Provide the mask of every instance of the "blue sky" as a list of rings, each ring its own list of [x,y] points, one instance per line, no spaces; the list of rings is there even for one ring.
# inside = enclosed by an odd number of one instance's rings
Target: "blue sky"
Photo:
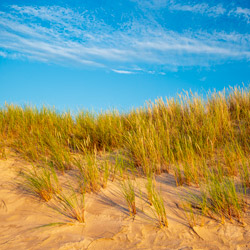
[[[55,106],[60,111],[70,109],[74,112],[81,108],[98,111],[113,108],[126,111],[133,107],[143,105],[146,100],[153,100],[158,97],[169,97],[174,96],[183,89],[195,91],[202,93],[210,89],[221,90],[225,87],[250,83],[250,1],[246,0],[228,1],[223,0],[219,1],[141,0],[77,0],[73,1],[59,0],[22,0],[1,0],[0,7],[0,105],[7,103]]]

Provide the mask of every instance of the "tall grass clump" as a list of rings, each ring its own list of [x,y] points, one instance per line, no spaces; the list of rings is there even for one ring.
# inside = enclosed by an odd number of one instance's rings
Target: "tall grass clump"
[[[153,202],[153,194],[155,191],[155,180],[153,174],[151,173],[152,174],[148,174],[147,177],[147,181],[145,186],[147,191],[148,200],[150,205],[151,206]]]
[[[131,216],[135,216],[137,212],[136,210],[135,197],[135,185],[129,178],[128,180],[121,182],[121,191],[125,200],[126,200],[130,213]]]
[[[158,223],[161,228],[164,227],[168,227],[168,222],[165,207],[163,198],[161,194],[157,191],[155,181],[154,175],[153,173],[149,173],[147,177],[147,181],[145,186],[147,191],[149,203],[151,207],[152,205],[154,209],[154,213],[156,216]]]
[[[157,218],[158,223],[161,228],[164,227],[168,227],[168,223],[167,216],[166,212],[163,198],[160,193],[156,190],[153,190],[152,195],[152,205],[154,208],[155,214]]]
[[[22,176],[24,180],[24,184],[23,184],[25,189],[30,192],[47,202],[48,201],[52,199],[53,195],[60,192],[60,189],[58,179],[56,173],[53,169],[48,170],[50,169],[43,168],[39,169],[33,168],[33,171],[28,171],[22,172]]]
[[[197,225],[198,215],[195,213],[197,212],[194,207],[192,203],[188,202],[183,202],[182,200],[182,207],[184,211],[185,216],[189,226],[191,227],[189,228],[195,228],[193,227]]]
[[[79,197],[73,190],[71,194],[69,194],[61,193],[57,195],[57,204],[54,204],[53,208],[65,216],[78,221],[78,222],[83,223],[85,222],[85,193],[82,193]]]
[[[123,115],[119,114],[119,112],[115,110],[109,111],[104,113],[96,114],[88,112],[80,112],[76,117],[75,132],[74,136],[77,147],[80,151],[86,151],[93,153],[97,150],[98,151],[106,150],[107,151],[111,151],[115,149],[120,148],[123,142],[123,135],[125,124],[125,119]]]
[[[72,134],[73,124],[74,123],[70,113],[60,114],[54,110],[43,107],[40,111],[39,109],[26,106],[22,107],[11,105],[6,105],[1,111],[1,122],[0,133],[2,138],[5,138],[6,145],[15,149],[26,159],[35,162],[50,164],[51,163],[57,168],[61,170],[69,168],[71,160],[70,155],[70,135]]]
[[[237,144],[241,151],[241,155],[246,156],[250,154],[250,139],[249,141],[250,125],[249,115],[250,109],[250,95],[248,89],[233,88],[230,92],[219,92],[209,93],[206,100],[197,95],[186,93],[175,99],[167,99],[165,102],[161,99],[157,99],[155,103],[149,102],[145,107],[132,112],[128,116],[128,121],[131,126],[129,131],[125,131],[125,137],[124,141],[125,147],[134,163],[138,167],[142,168],[145,174],[153,171],[158,174],[165,172],[169,172],[170,169],[174,170],[176,178],[177,185],[181,185],[185,183],[189,185],[193,183],[199,185],[199,180],[205,178],[203,169],[204,165],[210,166],[218,161],[223,168],[224,174],[230,176],[234,176],[239,174],[239,169],[240,155],[234,150]]]
[[[221,92],[208,93],[204,98],[196,94],[185,92],[177,97],[164,100],[160,98],[128,113],[120,113],[116,110],[98,113],[83,111],[73,116],[70,112],[60,113],[53,109],[24,106],[6,105],[0,109],[0,142],[4,142],[4,147],[10,147],[19,152],[21,156],[37,165],[42,164],[49,164],[63,172],[75,167],[74,155],[79,154],[88,162],[90,155],[100,155],[104,153],[118,152],[125,158],[130,160],[132,165],[139,169],[138,173],[146,175],[152,173],[159,174],[163,172],[174,173],[177,186],[185,184],[198,186],[202,181],[206,182],[208,169],[220,166],[216,171],[221,173],[225,177],[240,176],[246,187],[249,187],[249,162],[245,160],[250,156],[250,93],[248,88],[235,87]],[[96,163],[86,163],[88,167],[84,168],[84,175],[87,182],[100,186],[94,183],[94,178],[100,178],[104,172],[98,168]],[[125,165],[120,161],[115,168],[115,173],[124,178]],[[92,186],[90,189],[99,189]]]
[[[0,159],[6,160],[7,159],[6,150],[4,142],[1,142],[0,140]]]
[[[244,191],[243,187],[236,189],[236,185],[234,180],[229,177],[223,177],[220,179],[217,175],[212,175],[206,184],[203,184],[201,191],[201,194],[197,195],[192,194],[192,203],[191,201],[192,206],[200,210],[202,215],[210,217],[214,219],[220,219],[223,224],[226,218],[227,219],[231,220],[235,219],[241,223],[243,217],[243,213],[246,208],[246,203]]]
[[[102,187],[105,188],[107,187],[108,179],[109,181],[110,172],[110,168],[111,168],[110,164],[108,160],[107,160],[103,162],[102,165]]]
[[[86,155],[81,159],[75,160],[75,164],[78,168],[80,172],[78,176],[79,180],[80,188],[82,193],[86,192],[90,193],[91,192],[97,192],[100,190],[101,186],[101,166],[98,166],[96,156],[95,154],[90,154]],[[108,170],[107,168],[106,171]]]

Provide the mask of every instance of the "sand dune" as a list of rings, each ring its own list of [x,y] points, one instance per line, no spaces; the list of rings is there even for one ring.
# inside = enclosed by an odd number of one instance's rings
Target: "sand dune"
[[[99,249],[105,250],[120,249],[180,249],[184,250],[195,249],[230,249],[245,250],[250,249],[250,230],[249,215],[246,215],[245,221],[246,225],[242,226],[235,222],[227,222],[223,225],[217,221],[206,218],[203,226],[195,226],[192,230],[188,225],[184,212],[180,207],[180,201],[179,197],[188,191],[187,187],[176,188],[174,179],[171,175],[163,174],[157,178],[157,184],[164,197],[169,223],[169,227],[165,229],[158,228],[154,214],[145,197],[143,179],[138,178],[136,182],[141,192],[137,193],[136,203],[138,212],[134,219],[130,216],[125,202],[120,193],[118,182],[109,182],[108,187],[95,194],[87,194],[86,199],[86,220],[85,224],[78,223],[59,213],[53,209],[53,200],[48,203],[44,202],[24,191],[18,184],[21,180],[19,173],[20,169],[32,167],[28,163],[22,160],[15,155],[10,155],[7,160],[0,160],[0,249],[58,249],[62,250],[81,249],[86,249],[90,250]],[[66,175],[60,178],[71,178]],[[195,191],[195,187],[191,188]]]

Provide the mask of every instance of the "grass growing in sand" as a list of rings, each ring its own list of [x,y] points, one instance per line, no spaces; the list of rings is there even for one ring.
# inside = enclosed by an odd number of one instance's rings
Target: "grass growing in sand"
[[[152,204],[154,208],[155,214],[157,218],[159,226],[162,228],[163,227],[168,227],[168,224],[167,215],[165,207],[163,198],[161,194],[156,190],[155,189],[152,193]]]
[[[244,193],[240,189],[237,193],[234,180],[231,178],[225,177],[221,180],[218,179],[218,177],[212,177],[207,183],[203,185],[201,191],[201,195],[192,195],[193,201],[191,201],[192,206],[200,209],[202,214],[210,217],[215,219],[219,217],[219,218],[223,224],[226,218],[230,220],[230,222],[234,218],[240,222],[242,221],[242,216],[246,206],[244,197]]]
[[[145,186],[146,186],[147,193],[148,199],[150,206],[153,204],[153,194],[155,191],[155,180],[153,174],[151,173],[152,174],[148,174],[147,177],[147,182]]]
[[[114,110],[97,114],[84,111],[73,116],[70,112],[64,113],[58,113],[53,109],[24,106],[6,105],[0,109],[0,139],[1,145],[0,154],[5,157],[5,148],[11,148],[18,152],[24,158],[36,166],[40,165],[45,166],[49,165],[63,173],[76,169],[76,174],[82,193],[89,192],[98,192],[101,187],[106,187],[109,180],[113,181],[117,178],[124,180],[126,175],[147,176],[153,173],[158,175],[164,172],[175,175],[176,186],[189,185],[199,187],[201,191],[194,205],[205,215],[214,218],[242,220],[243,215],[247,208],[245,196],[250,186],[249,158],[250,152],[250,92],[248,88],[235,87],[221,92],[208,93],[206,98],[190,93],[185,93],[174,99],[158,99],[153,102],[149,102],[143,107],[132,110],[128,113],[120,113]],[[26,173],[25,182],[29,184],[34,192],[46,200],[50,200],[54,192],[50,174],[45,171],[41,175],[37,172]],[[153,184],[148,182],[147,190],[149,201],[161,215],[160,220],[165,225],[167,224],[161,198],[158,193],[152,191]],[[123,194],[129,197],[129,207],[132,213],[136,213],[132,183],[123,181]],[[129,169],[126,162],[121,159],[128,159],[134,170]],[[112,159],[114,154],[120,154],[120,158]]]
[[[128,179],[128,180],[121,182],[121,188],[122,194],[127,203],[131,216],[135,216],[137,212],[136,210],[135,197],[135,183]]]
[[[67,217],[74,219],[81,223],[84,223],[85,221],[84,212],[85,214],[85,193],[83,193],[79,196],[80,195],[77,195],[75,191],[72,191],[71,194],[69,194],[61,193],[56,196],[57,198],[57,203],[53,206],[52,207],[60,213],[66,216]]]
[[[147,181],[145,186],[147,191],[147,195],[150,206],[151,206],[155,209],[153,211],[157,219],[157,221],[158,223],[161,228],[166,227],[168,227],[168,223],[167,216],[166,212],[163,198],[161,194],[157,191],[156,187],[156,183],[155,178],[153,173],[151,171],[151,173],[147,175]]]
[[[24,186],[26,190],[34,194],[39,197],[45,201],[48,201],[52,199],[53,195],[60,192],[59,184],[57,176],[54,170],[52,169],[48,169],[44,168],[40,169],[35,169],[34,167],[33,171],[28,171],[22,172],[22,176],[24,180]]]

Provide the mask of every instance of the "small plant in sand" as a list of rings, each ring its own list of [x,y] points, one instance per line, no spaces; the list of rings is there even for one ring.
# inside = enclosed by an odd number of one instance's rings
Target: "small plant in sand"
[[[160,194],[156,189],[154,174],[153,172],[149,173],[148,172],[147,179],[146,188],[148,196],[149,204],[154,207],[154,213],[156,216],[160,227],[168,227],[168,222],[165,208],[163,198]]]
[[[1,150],[0,148],[0,159],[6,160],[7,158],[5,149],[4,146]]]
[[[58,179],[56,173],[52,168],[49,170],[45,168],[37,170],[34,167],[33,171],[27,172],[22,172],[22,175],[25,181],[24,186],[28,191],[38,196],[43,199],[43,200],[48,201],[52,198],[54,194],[59,192],[60,191]]]
[[[87,192],[96,192],[100,190],[100,171],[97,165],[96,158],[96,156],[89,155],[87,158],[87,164],[84,169],[84,179],[85,187]]]
[[[125,173],[127,169],[125,166],[125,162],[123,157],[122,155],[118,155],[115,157],[115,161],[112,165],[111,163],[111,167],[110,171],[112,174],[111,180],[112,182],[116,179],[114,178],[123,179],[124,181],[125,177]]]
[[[121,178],[124,179],[124,172],[126,169],[125,170],[124,158],[123,160],[122,156],[117,156],[115,160],[115,167],[119,172]]]
[[[71,195],[67,195],[63,193],[58,194],[57,197],[58,204],[57,204],[52,207],[60,213],[68,217],[76,220],[81,223],[84,223],[85,221],[84,212],[85,214],[85,193],[80,194],[82,195],[77,196],[76,191],[75,193],[72,189],[72,193]]]
[[[136,213],[135,196],[135,187],[133,182],[129,179],[127,181],[123,181],[121,184],[121,190],[124,197],[126,201],[131,215],[134,216],[135,216],[137,212]]]
[[[102,177],[102,187],[105,188],[107,187],[107,183],[109,178],[110,172],[110,166],[109,161],[105,161],[102,166],[102,172],[103,170]]]
[[[152,193],[152,204],[154,208],[154,212],[157,218],[158,223],[161,228],[166,227],[168,227],[168,222],[165,208],[163,198],[160,193],[158,193],[155,189]]]
[[[84,163],[82,158],[78,158],[74,159],[74,164],[78,169],[79,170],[79,174],[76,175],[79,186],[79,189],[80,193],[84,193],[86,190],[85,191],[84,176]]]
[[[223,222],[224,217],[226,217],[231,220],[232,220],[233,217],[239,220],[240,221],[242,217],[242,211],[244,204],[244,202],[241,196],[236,191],[235,185],[233,179],[229,178],[224,178],[221,183],[216,179],[212,180],[208,185],[206,191],[207,191],[210,198],[210,205],[212,210],[217,214],[221,216]]]
[[[155,193],[155,181],[153,173],[151,173],[147,175],[147,182],[145,186],[146,186],[147,193],[148,195],[148,199],[150,206],[152,205],[153,193],[154,191]]]
[[[189,226],[191,227],[189,228],[192,228],[197,225],[197,216],[191,203],[187,202],[182,202],[182,208],[184,209],[185,217],[187,221]]]
[[[220,219],[223,224],[226,218],[230,220],[235,219],[242,222],[242,214],[245,208],[245,204],[244,195],[242,190],[236,191],[236,187],[233,179],[228,177],[220,178],[213,174],[208,182],[202,186],[201,195],[193,195],[191,203],[193,207],[200,209],[202,214],[210,217],[216,219],[217,215]]]
[[[177,162],[177,165],[174,166],[174,174],[177,188],[178,186],[182,186],[184,183],[184,179],[181,172],[180,166],[179,166]]]
[[[96,192],[100,190],[100,171],[97,165],[96,156],[94,155],[89,155],[91,154],[87,155],[86,156],[86,162],[82,159],[75,160],[75,163],[78,168],[80,171],[79,180],[81,192]]]
[[[245,158],[246,157],[240,157],[242,158],[241,160],[241,164],[240,173],[241,179],[243,186],[250,188],[250,178],[249,163]]]

